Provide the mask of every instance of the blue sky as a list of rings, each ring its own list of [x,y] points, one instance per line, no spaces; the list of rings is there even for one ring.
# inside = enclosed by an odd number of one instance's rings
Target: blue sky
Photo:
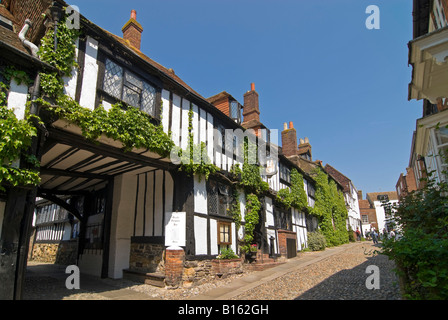
[[[331,165],[350,178],[358,189],[367,192],[394,191],[399,174],[405,171],[409,161],[412,134],[416,120],[422,113],[422,101],[407,101],[412,69],[408,64],[408,51],[407,44],[412,37],[412,1],[406,0],[276,0],[129,0],[125,1],[105,0],[71,0],[70,4],[77,5],[84,16],[103,28],[117,35],[122,35],[121,28],[129,18],[131,9],[137,10],[137,20],[144,26],[141,51],[167,68],[173,68],[182,79],[205,98],[226,90],[242,103],[244,94],[253,82],[260,97],[261,120],[268,128],[282,130],[284,122],[293,121],[299,138],[308,137],[312,146],[313,157]],[[368,5],[377,5],[380,10],[380,30],[369,30],[364,26],[368,16],[365,12]]]

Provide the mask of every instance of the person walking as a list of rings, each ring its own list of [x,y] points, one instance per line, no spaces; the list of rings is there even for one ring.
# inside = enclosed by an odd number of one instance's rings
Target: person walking
[[[358,227],[357,226],[356,233],[357,237],[357,241],[360,241],[361,239],[361,233]]]
[[[374,244],[378,244],[378,234],[376,230],[377,229],[373,229],[372,236],[373,242]]]

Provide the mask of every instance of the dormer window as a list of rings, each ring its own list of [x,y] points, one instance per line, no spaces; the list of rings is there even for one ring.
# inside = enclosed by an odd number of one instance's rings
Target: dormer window
[[[231,101],[230,104],[230,116],[235,122],[240,123],[241,123],[241,105],[236,101]]]
[[[132,106],[133,106],[150,115],[155,117],[156,113],[155,103],[156,99],[156,89],[151,85],[133,73],[123,68],[112,61],[106,58],[105,63],[105,69],[103,85],[103,90],[113,97],[121,100]]]

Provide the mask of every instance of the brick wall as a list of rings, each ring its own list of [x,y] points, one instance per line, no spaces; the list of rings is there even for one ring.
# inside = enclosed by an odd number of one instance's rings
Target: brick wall
[[[286,123],[285,122],[284,129],[281,133],[282,143],[282,151],[284,155],[288,157],[290,156],[297,155],[298,153],[297,135],[296,130],[293,126],[292,122],[290,122],[289,127],[290,128],[288,128]]]
[[[173,249],[167,248],[165,255],[165,281],[168,286],[176,287],[182,284],[183,271],[184,267],[185,254],[183,249]]]
[[[280,253],[282,257],[286,257],[288,253],[287,248],[287,239],[294,239],[296,242],[297,236],[297,234],[295,232],[287,230],[277,230],[278,238],[279,253]]]
[[[6,8],[14,15],[16,24],[14,26],[17,32],[20,31],[23,26],[26,19],[32,20],[33,27],[29,30],[27,34],[27,38],[32,42],[36,44],[45,33],[45,27],[43,24],[44,18],[43,14],[45,14],[47,10],[50,6],[52,4],[52,0],[9,0],[4,3]]]
[[[243,122],[247,122],[253,120],[260,121],[259,100],[259,96],[257,92],[256,93],[255,88],[253,84],[251,84],[251,91],[246,92],[244,95]]]

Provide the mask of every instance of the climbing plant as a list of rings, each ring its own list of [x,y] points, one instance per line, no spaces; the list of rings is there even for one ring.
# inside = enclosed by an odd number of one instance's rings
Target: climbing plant
[[[246,201],[245,224],[244,247],[242,247],[243,251],[248,252],[250,251],[250,247],[254,240],[254,232],[255,228],[259,221],[259,212],[261,208],[261,203],[256,194],[251,193],[246,195]]]
[[[188,127],[189,137],[186,149],[182,149],[179,147],[173,147],[171,155],[173,156],[180,165],[179,170],[183,171],[190,175],[194,175],[198,176],[199,181],[203,175],[207,181],[210,175],[216,172],[220,169],[212,163],[208,156],[205,142],[201,142],[198,144],[194,144],[193,119],[193,110],[191,107],[188,114],[189,118],[189,125]]]
[[[315,203],[314,207],[309,211],[318,218],[321,232],[324,234],[328,246],[334,246],[349,242],[346,227],[346,220],[348,216],[344,198],[341,192],[337,190],[337,185],[333,180],[329,181],[328,176],[319,168],[314,169],[314,178],[316,182]]]
[[[301,210],[305,209],[310,210],[308,206],[307,195],[304,188],[304,183],[303,176],[296,170],[298,169],[293,168],[290,174],[291,180],[291,184],[290,188],[281,189],[277,192],[277,196],[276,200],[288,209],[292,207]]]
[[[95,141],[103,134],[108,137],[122,142],[124,151],[128,151],[134,148],[145,148],[164,157],[169,156],[171,150],[174,145],[169,134],[165,133],[161,124],[155,124],[151,117],[138,109],[120,102],[114,105],[107,111],[101,106],[93,110],[81,107],[75,100],[64,94],[64,84],[62,76],[71,76],[73,68],[77,66],[75,59],[75,42],[82,32],[67,27],[63,20],[59,25],[57,32],[57,50],[54,46],[54,29],[49,29],[41,40],[41,44],[38,53],[41,60],[57,68],[60,72],[40,72],[41,86],[44,97],[37,100],[40,104],[57,117],[68,121],[80,127],[85,138]]]
[[[40,181],[38,169],[39,163],[34,156],[29,155],[27,151],[31,145],[33,137],[37,136],[37,130],[29,119],[33,118],[27,113],[24,119],[18,120],[13,111],[7,107],[7,96],[11,79],[21,79],[20,75],[16,76],[12,70],[7,68],[9,71],[3,74],[9,84],[0,82],[0,190],[5,192],[5,183],[14,186],[18,186],[37,185]],[[19,72],[23,77],[29,80],[28,76],[24,73]],[[18,165],[18,160],[22,161],[21,165]]]

